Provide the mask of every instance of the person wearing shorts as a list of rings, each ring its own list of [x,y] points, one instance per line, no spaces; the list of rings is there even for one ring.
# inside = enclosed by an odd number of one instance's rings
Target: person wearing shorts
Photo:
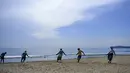
[[[57,63],[60,59],[61,62],[63,54],[66,55],[62,49],[61,47],[60,51],[55,55],[58,55],[57,59]]]
[[[4,64],[5,55],[8,53],[6,52],[5,52],[0,55],[1,63],[3,62]]]
[[[24,62],[25,62],[26,58],[27,55],[29,57],[27,53],[27,51],[23,51],[25,52],[23,54],[22,52],[21,63]]]
[[[111,46],[111,51],[107,54],[108,56],[108,63],[112,63],[111,62],[113,58],[113,54],[116,55],[115,52]]]
[[[82,52],[85,56],[85,54],[80,48],[77,49],[78,51],[79,52],[75,55],[79,55],[77,56],[78,64],[79,62],[82,57]]]

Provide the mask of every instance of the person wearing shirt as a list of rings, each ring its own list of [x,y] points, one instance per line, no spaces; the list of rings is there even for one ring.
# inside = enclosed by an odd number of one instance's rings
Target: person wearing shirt
[[[61,62],[63,54],[66,55],[62,49],[61,47],[60,51],[55,55],[58,55],[57,59],[57,63],[60,59]]]
[[[24,53],[22,53],[21,62],[25,62],[26,58],[27,55],[29,57],[26,50],[25,52],[24,50]]]
[[[1,61],[2,62],[4,63],[5,55],[8,53],[6,52],[5,52],[0,55]]]
[[[113,58],[113,54],[116,55],[115,52],[111,46],[111,49],[109,53],[107,54],[108,56],[108,63],[112,63],[111,62]]]
[[[78,50],[78,53],[75,55],[78,55],[77,60],[78,60],[78,64],[82,56],[82,52],[84,56],[86,54],[81,50],[79,49],[81,48],[76,49]]]

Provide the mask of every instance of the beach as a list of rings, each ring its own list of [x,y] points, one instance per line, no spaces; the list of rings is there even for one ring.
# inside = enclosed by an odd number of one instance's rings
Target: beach
[[[63,59],[62,63],[58,63],[55,61],[40,61],[34,62],[18,63],[10,63],[0,64],[0,73],[130,73],[130,56],[114,56],[114,58],[112,64],[108,64],[107,61],[107,57],[97,58],[91,58],[81,59],[80,64],[79,62],[78,64],[76,59],[64,60]]]

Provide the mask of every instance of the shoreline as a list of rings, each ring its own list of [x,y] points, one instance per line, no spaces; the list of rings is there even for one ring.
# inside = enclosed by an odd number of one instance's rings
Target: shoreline
[[[56,61],[56,59],[54,60],[41,60],[37,61],[39,60],[33,61],[25,61],[25,63],[38,62],[51,62]],[[100,58],[105,58],[103,57],[107,58],[107,56],[103,55],[105,56],[92,57],[83,58],[80,60],[85,59],[92,59],[95,58],[93,59]],[[119,57],[124,56],[130,56],[130,54],[119,54],[115,56],[114,57],[118,56],[117,57],[121,56]],[[18,62],[6,62],[6,58],[5,61],[4,65],[5,64],[16,63],[22,63],[20,61]],[[77,58],[68,59],[64,59],[63,57],[63,61],[66,60],[77,60]],[[0,64],[1,64],[1,63],[0,62]]]
[[[19,63],[13,62],[15,63],[10,63],[0,64],[0,73],[130,73],[130,56],[114,56],[114,58],[112,62],[112,64],[108,64],[107,61],[107,57],[93,58],[87,58],[81,59],[80,64],[79,62],[78,64],[76,59],[63,60],[62,63],[57,63],[56,60],[50,61],[35,61],[31,62],[21,63],[17,62]]]

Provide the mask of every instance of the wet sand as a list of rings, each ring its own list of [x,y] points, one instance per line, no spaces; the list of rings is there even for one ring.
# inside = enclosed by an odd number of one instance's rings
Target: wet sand
[[[18,63],[10,63],[0,64],[0,73],[130,73],[130,56],[117,56],[115,57],[114,58],[112,64],[108,64],[107,61],[107,57],[101,58],[92,58],[82,59],[80,63],[79,62],[78,64],[76,59],[68,60],[63,60],[63,62],[62,63],[58,63],[55,61],[44,61],[34,62]]]

